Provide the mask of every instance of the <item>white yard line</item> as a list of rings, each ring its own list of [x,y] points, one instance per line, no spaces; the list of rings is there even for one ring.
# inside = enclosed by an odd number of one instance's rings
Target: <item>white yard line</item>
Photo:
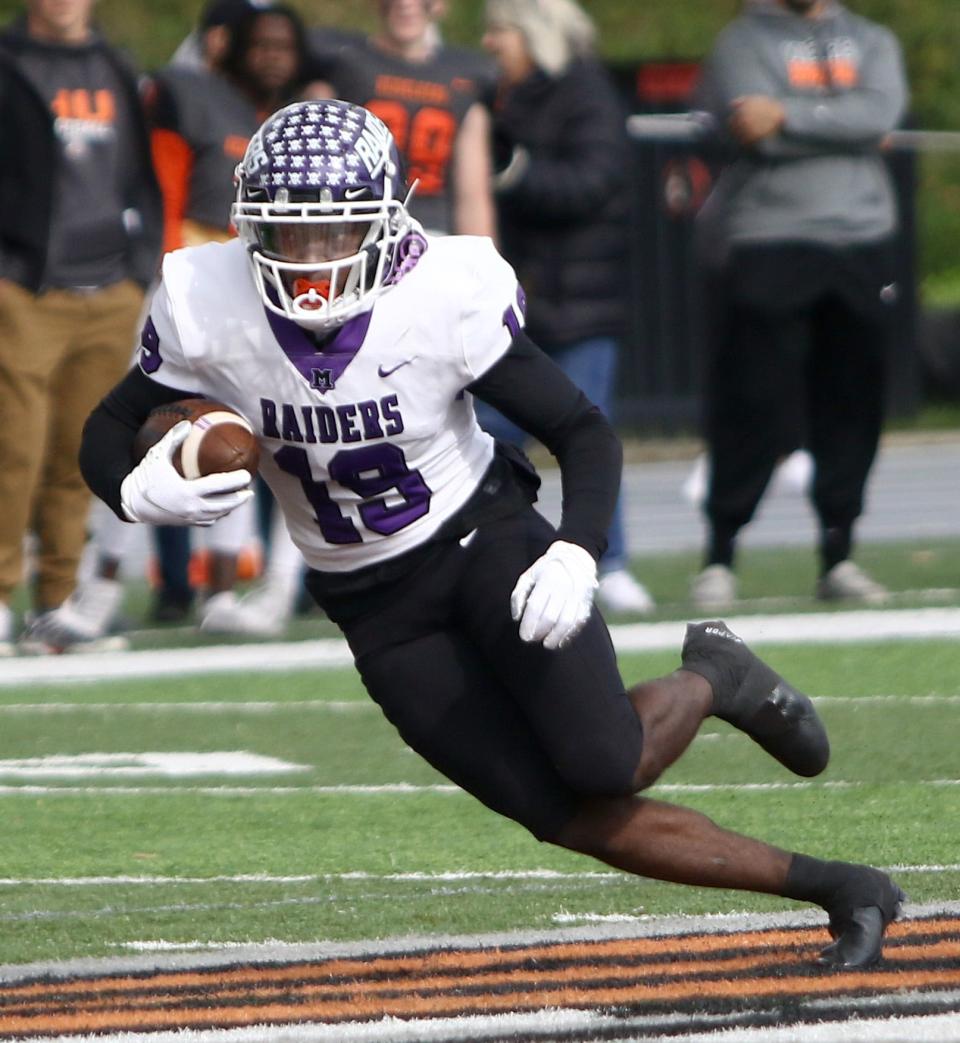
[[[34,1038],[33,1043],[265,1043],[395,1043],[480,1043],[515,1038],[543,1041],[589,1038],[602,1031],[609,1043],[720,1043],[928,1043],[957,1043],[958,1016],[953,1013],[849,1020],[845,1018],[811,1024],[793,1024],[779,1028],[727,1028],[734,1019],[749,1015],[745,1010],[735,1015],[713,1015],[716,1030],[693,1034],[649,1035],[649,1031],[667,1030],[690,1020],[688,1015],[620,1017],[580,1010],[547,1009],[533,1013],[405,1020],[391,1018],[380,1021],[342,1025],[307,1023],[282,1026],[264,1025],[241,1029],[166,1031],[140,1034],[124,1033]],[[626,1034],[610,1037],[611,1030]]]
[[[79,712],[113,713],[118,712],[136,712],[153,713],[176,712],[219,715],[229,713],[253,715],[279,712],[308,710],[321,712],[340,713],[375,711],[380,712],[378,706],[367,697],[355,700],[326,701],[322,700],[277,701],[205,701],[199,702],[167,701],[100,703],[82,702],[48,702],[0,704],[0,714],[63,714]]]
[[[111,679],[242,672],[257,673],[350,666],[353,662],[345,642],[337,638],[311,641],[269,643],[41,657],[15,657],[0,661],[0,686],[52,683],[100,682]],[[729,617],[726,623],[752,645],[778,644],[845,643],[862,641],[911,640],[960,636],[960,608],[921,608],[904,610],[871,610],[829,613]],[[611,627],[614,644],[619,652],[655,651],[681,648],[685,623],[672,621]]]
[[[323,786],[286,787],[276,786],[188,786],[172,785],[168,787],[154,786],[58,786],[25,784],[21,786],[0,785],[0,798],[22,796],[73,796],[102,798],[109,796],[175,796],[190,795],[234,797],[241,796],[270,796],[293,797],[299,795],[374,796],[413,796],[427,794],[457,795],[465,792],[453,784],[416,784],[400,782],[374,785],[355,785],[347,784]]]
[[[224,883],[278,885],[342,882],[382,882],[457,883],[475,881],[580,881],[626,879],[625,873],[611,871],[561,871],[545,869],[520,870],[375,873],[359,871],[317,874],[279,875],[265,873],[184,877],[153,875],[122,875],[63,878],[52,877],[0,878],[0,887],[53,886],[67,888],[130,886],[187,886],[220,884]],[[899,864],[883,867],[886,872],[898,874],[938,874],[960,872],[960,863],[948,864]]]
[[[425,794],[466,795],[463,790],[452,784],[417,784],[400,782],[380,784],[346,784],[293,787],[269,786],[187,786],[173,784],[169,786],[56,786],[27,784],[16,786],[0,785],[0,798],[47,796],[93,797],[100,799],[110,796],[158,796],[175,797],[200,795],[206,797],[266,796],[293,797],[308,795],[324,795],[370,797],[416,796]],[[820,790],[850,790],[862,788],[875,788],[882,783],[870,780],[831,780],[823,781],[752,783],[659,784],[651,792],[658,794],[734,793],[744,795]],[[960,779],[934,779],[895,783],[898,787],[949,788],[960,786]]]
[[[127,885],[165,885],[237,883],[280,884],[322,882],[380,882],[384,881],[405,882],[462,882],[476,880],[578,880],[615,879],[624,875],[613,871],[567,872],[544,869],[529,870],[473,871],[427,873],[423,872],[387,873],[352,872],[287,876],[264,874],[222,875],[207,877],[135,876],[103,876],[72,878],[0,878],[0,886],[37,886],[54,885],[66,887],[85,887]]]
[[[355,700],[245,701],[203,701],[194,703],[174,700],[162,702],[45,702],[0,704],[0,715],[51,715],[89,712],[94,713],[160,713],[261,715],[303,710],[322,713],[380,712],[379,707],[367,697]],[[823,705],[854,705],[858,706],[895,704],[917,707],[934,707],[960,705],[960,695],[931,694],[922,695],[873,694],[864,696],[846,695],[812,697],[815,703]],[[739,738],[740,734],[702,733],[697,739],[708,740]]]

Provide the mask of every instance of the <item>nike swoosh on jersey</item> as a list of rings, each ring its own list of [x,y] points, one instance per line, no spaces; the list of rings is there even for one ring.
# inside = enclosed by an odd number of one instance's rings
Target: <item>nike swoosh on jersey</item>
[[[386,377],[392,374],[402,367],[414,362],[417,356],[414,356],[403,360],[392,367],[386,368],[381,364],[378,368],[378,375],[382,378]]]

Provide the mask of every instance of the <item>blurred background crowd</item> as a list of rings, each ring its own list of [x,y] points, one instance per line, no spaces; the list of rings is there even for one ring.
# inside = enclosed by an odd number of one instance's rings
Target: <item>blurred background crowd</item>
[[[296,99],[338,97],[368,106],[391,127],[416,187],[411,213],[432,233],[490,236],[517,271],[527,295],[528,332],[626,435],[702,438],[683,493],[704,515],[702,565],[686,595],[698,612],[725,611],[737,602],[736,541],[773,480],[808,495],[818,523],[816,598],[879,605],[888,592],[855,561],[855,531],[885,422],[955,393],[960,381],[960,265],[954,254],[960,208],[950,133],[960,116],[953,0],[928,0],[905,14],[881,0],[751,0],[576,3],[572,0],[367,0],[350,4],[222,0],[144,5],[123,0],[0,0],[0,186],[0,655],[122,647],[118,621],[136,528],[96,510],[75,466],[80,430],[92,407],[132,361],[143,313],[165,252],[231,236],[232,173],[254,131],[270,113]],[[300,560],[263,486],[251,510],[230,515],[199,538],[185,528],[156,529],[149,535],[150,623],[196,625],[206,633],[276,637],[305,605]],[[600,571],[599,604],[608,613],[647,617],[657,606],[630,562],[630,535],[622,506],[615,514]],[[490,410],[479,420],[496,437],[526,444],[527,435]],[[930,173],[917,161],[921,153],[948,157]]]

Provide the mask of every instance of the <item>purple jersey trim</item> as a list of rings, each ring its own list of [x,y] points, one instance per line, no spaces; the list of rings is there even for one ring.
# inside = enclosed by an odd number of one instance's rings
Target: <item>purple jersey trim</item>
[[[331,389],[353,359],[364,342],[372,316],[372,309],[362,313],[345,323],[324,346],[323,350],[318,350],[316,345],[304,329],[291,320],[263,308],[276,340],[286,356],[311,387],[322,392]],[[317,371],[324,371],[325,379],[318,384]]]

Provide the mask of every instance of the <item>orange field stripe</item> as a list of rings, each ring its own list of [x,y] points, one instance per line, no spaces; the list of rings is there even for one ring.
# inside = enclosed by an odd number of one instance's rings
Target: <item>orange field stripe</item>
[[[563,959],[573,961],[588,959],[654,956],[663,958],[674,952],[680,955],[757,947],[782,948],[805,944],[826,944],[828,940],[822,928],[798,931],[752,932],[748,934],[671,936],[663,939],[612,939],[607,941],[477,949],[430,950],[420,954],[327,960],[306,964],[263,965],[197,972],[175,972],[150,975],[150,982],[157,986],[178,985],[186,978],[199,982],[215,976],[219,982],[273,979],[286,980],[308,974],[351,978],[387,973],[414,971],[474,968],[535,960]],[[54,985],[59,992],[67,992],[92,987],[108,987],[117,991],[143,988],[144,976],[124,976],[68,980]],[[33,983],[2,990],[2,995],[29,995],[50,990],[52,983]]]
[[[960,919],[941,917],[894,923],[883,969],[855,974],[798,970],[813,954],[797,950],[805,942],[824,944],[823,929],[673,936],[666,939],[614,939],[601,942],[510,947],[493,950],[447,950],[369,959],[338,959],[299,964],[40,983],[0,990],[0,1028],[5,1034],[79,1032],[129,1028],[220,1027],[309,1020],[332,1022],[386,1017],[447,1016],[541,1009],[545,1006],[655,1006],[792,996],[826,996],[846,993],[877,994],[892,990],[960,986]],[[954,960],[949,968],[928,968],[933,960]],[[277,992],[295,1000],[277,1002]]]
[[[368,988],[339,987],[339,1002],[282,1004],[264,1003],[256,991],[249,998],[255,1006],[214,1010],[208,1007],[184,1008],[181,996],[176,1010],[145,1012],[111,1010],[101,1014],[91,1011],[48,1011],[33,1017],[4,1017],[0,1023],[6,1031],[90,1031],[97,1027],[116,1028],[129,1024],[163,1026],[171,1023],[170,1018],[194,1025],[243,1025],[269,1019],[338,1021],[351,1017],[377,1017],[482,1013],[488,1010],[520,1010],[568,1004],[595,1006],[646,1003],[661,1005],[682,1000],[764,997],[768,996],[829,994],[848,991],[882,991],[889,987],[908,988],[960,985],[960,968],[927,972],[899,970],[781,979],[735,978],[608,987],[593,989],[579,984],[558,988],[530,989],[528,979],[522,982],[522,991],[492,994],[484,990],[475,995],[450,998],[447,987],[440,996],[406,995],[405,983],[393,984],[392,995],[372,995]],[[955,954],[956,947],[943,942],[928,958],[940,958]],[[216,996],[208,996],[207,1001],[216,1002]]]
[[[777,949],[802,945],[825,945],[830,940],[822,928],[722,934],[683,935],[661,938],[613,939],[594,942],[568,943],[469,950],[459,949],[425,951],[421,954],[326,960],[308,964],[262,965],[196,972],[174,972],[149,975],[149,981],[156,987],[180,985],[185,979],[198,983],[214,977],[218,983],[292,979],[308,975],[354,977],[409,971],[438,971],[501,965],[505,962],[558,959],[572,961],[652,956],[664,959],[675,953],[682,957],[697,953],[721,952],[726,949],[741,951],[752,948]],[[142,989],[146,975],[76,979],[55,983],[33,983],[0,990],[0,995],[11,996],[45,993],[54,987],[60,993],[107,987],[117,992]]]
[[[960,932],[960,917],[933,917],[926,919],[916,919],[896,921],[890,925],[887,931],[887,937],[904,937],[920,935],[941,933],[956,938]]]
[[[369,1003],[360,992],[336,1004],[260,1004],[223,1010],[197,1009],[186,1012],[183,1008],[149,1012],[106,1011],[86,1017],[66,1014],[37,1018],[3,1018],[0,1025],[6,1033],[74,1033],[137,1028],[141,1031],[188,1025],[195,1028],[238,1027],[257,1024],[314,1021],[370,1020],[386,1017],[448,1016],[542,1009],[546,1007],[601,1007],[645,1003],[663,1005],[686,999],[723,999],[743,1002],[757,998],[795,996],[828,996],[837,993],[887,991],[960,985],[960,969],[910,973],[882,971],[784,979],[732,979],[696,983],[682,982],[664,986],[638,985],[594,991],[577,987],[507,994],[488,993],[467,997],[402,995]]]
[[[662,960],[696,954],[762,948],[770,951],[807,945],[821,947],[830,940],[823,929],[819,928],[747,932],[743,933],[675,935],[663,938],[613,939],[603,941],[495,948],[483,950],[448,949],[400,956],[322,960],[312,963],[248,966],[198,971],[74,979],[0,988],[0,999],[45,995],[109,990],[116,995],[142,989],[209,985],[212,980],[221,989],[224,985],[337,977],[351,978],[400,974],[404,972],[439,973],[449,969],[453,972],[545,960],[576,962],[601,959],[609,960],[653,956]],[[951,937],[960,937],[960,917],[895,922],[888,930],[888,938],[895,941],[917,935],[947,934]]]
[[[635,982],[638,978],[689,976],[768,970],[775,973],[812,959],[813,950],[800,952],[784,949],[759,956],[730,958],[712,961],[672,961],[636,966],[628,964],[612,965],[579,964],[549,969],[529,969],[485,972],[452,976],[414,976],[359,983],[355,981],[299,982],[298,995],[305,997],[340,997],[361,987],[366,996],[391,995],[408,991],[426,992],[486,988],[490,989],[513,984],[527,988],[551,988],[573,980],[584,985],[594,981],[609,982],[625,979]],[[133,1009],[170,1002],[198,1002],[223,1005],[235,994],[249,997],[252,984],[258,1002],[265,1001],[277,993],[289,993],[291,984],[282,982],[236,984],[222,989],[212,982],[166,992],[154,989],[126,997],[124,1002]],[[88,1012],[116,1006],[116,997],[95,993],[74,1001],[76,1009]],[[10,1004],[6,1009],[11,1013],[20,1013],[37,1006],[36,998]],[[55,994],[49,1000],[51,1006],[67,1008],[69,1003],[60,1001]],[[960,955],[960,943],[955,953]]]

